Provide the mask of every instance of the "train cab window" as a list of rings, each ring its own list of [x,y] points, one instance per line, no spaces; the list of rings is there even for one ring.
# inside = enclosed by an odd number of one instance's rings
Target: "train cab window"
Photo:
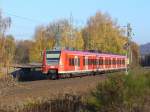
[[[48,65],[58,65],[59,63],[59,62],[61,51],[46,51],[46,60]]]

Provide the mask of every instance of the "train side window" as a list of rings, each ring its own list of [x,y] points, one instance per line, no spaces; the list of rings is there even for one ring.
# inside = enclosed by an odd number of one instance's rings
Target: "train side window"
[[[109,59],[109,65],[111,65],[111,59]]]
[[[119,60],[117,58],[117,64],[119,64]]]
[[[124,59],[122,59],[121,62],[122,65],[124,65]]]
[[[105,59],[105,65],[109,64],[108,63],[107,59]]]
[[[85,57],[83,57],[83,65],[85,66],[86,65],[85,61]]]
[[[90,59],[88,59],[88,65],[90,65]]]
[[[109,59],[107,59],[107,65],[109,65]]]
[[[75,63],[74,62],[74,58],[72,58],[72,65],[73,67]]]
[[[96,59],[93,59],[94,63],[92,64],[96,65]]]
[[[91,65],[91,59],[89,59],[89,65]]]
[[[99,59],[99,65],[103,65],[103,59]]]
[[[89,59],[91,60],[90,65],[94,64],[93,63],[93,59]]]
[[[93,59],[91,59],[91,66],[93,63]]]
[[[105,59],[105,65],[107,65],[107,59]]]
[[[93,59],[93,65],[96,65],[96,59]]]
[[[119,58],[119,64],[121,64],[121,60]]]
[[[89,59],[89,65],[91,65],[91,59]]]
[[[100,60],[96,59],[96,65],[99,65],[99,61]]]
[[[113,59],[113,65],[117,64],[116,63],[115,59]]]
[[[72,66],[71,60],[72,61],[70,57],[69,60],[69,66]]]
[[[125,65],[125,60],[123,58],[123,65]]]
[[[80,58],[78,58],[78,66],[80,66]]]
[[[74,66],[74,58],[69,58],[69,66]]]
[[[93,61],[94,60],[90,59],[90,65],[92,65]]]
[[[95,59],[95,65],[98,65],[99,64],[98,59]]]
[[[109,60],[107,58],[107,65],[109,65]]]

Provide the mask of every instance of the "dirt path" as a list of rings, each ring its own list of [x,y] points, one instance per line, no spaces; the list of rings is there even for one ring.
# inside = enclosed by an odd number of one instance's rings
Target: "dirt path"
[[[30,99],[33,98],[35,99],[43,97],[48,97],[52,98],[58,95],[58,94],[71,93],[73,93],[71,92],[81,94],[85,93],[91,89],[95,88],[96,84],[106,78],[103,76],[88,76],[80,78],[79,77],[75,78],[64,79],[56,80],[43,80],[35,81],[23,82],[19,82],[19,83],[17,87],[13,87],[6,90],[4,94],[0,95],[0,103],[3,104],[12,105],[20,103]]]

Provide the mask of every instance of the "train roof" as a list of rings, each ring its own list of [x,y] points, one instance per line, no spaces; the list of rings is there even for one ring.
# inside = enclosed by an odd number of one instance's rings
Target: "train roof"
[[[127,56],[123,55],[116,54],[102,53],[95,52],[85,51],[80,51],[66,50],[59,50],[62,52],[71,53],[72,54],[85,55],[97,55],[102,56],[106,56],[110,57],[108,56],[115,57],[117,57],[115,56],[122,58]]]

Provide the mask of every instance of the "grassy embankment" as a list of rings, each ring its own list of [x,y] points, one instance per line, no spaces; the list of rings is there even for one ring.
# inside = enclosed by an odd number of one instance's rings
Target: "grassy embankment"
[[[24,112],[75,112],[80,112],[78,111],[85,112],[148,112],[150,109],[150,71],[148,70],[144,70],[140,68],[137,69],[131,70],[127,76],[123,73],[119,73],[109,74],[108,76],[108,80],[106,80],[100,83],[96,86],[95,90],[93,90],[86,96],[69,95],[63,95],[54,100],[49,99],[31,100],[22,105],[17,107],[13,109],[8,108],[6,108],[2,110],[10,111],[15,112],[13,111]]]

